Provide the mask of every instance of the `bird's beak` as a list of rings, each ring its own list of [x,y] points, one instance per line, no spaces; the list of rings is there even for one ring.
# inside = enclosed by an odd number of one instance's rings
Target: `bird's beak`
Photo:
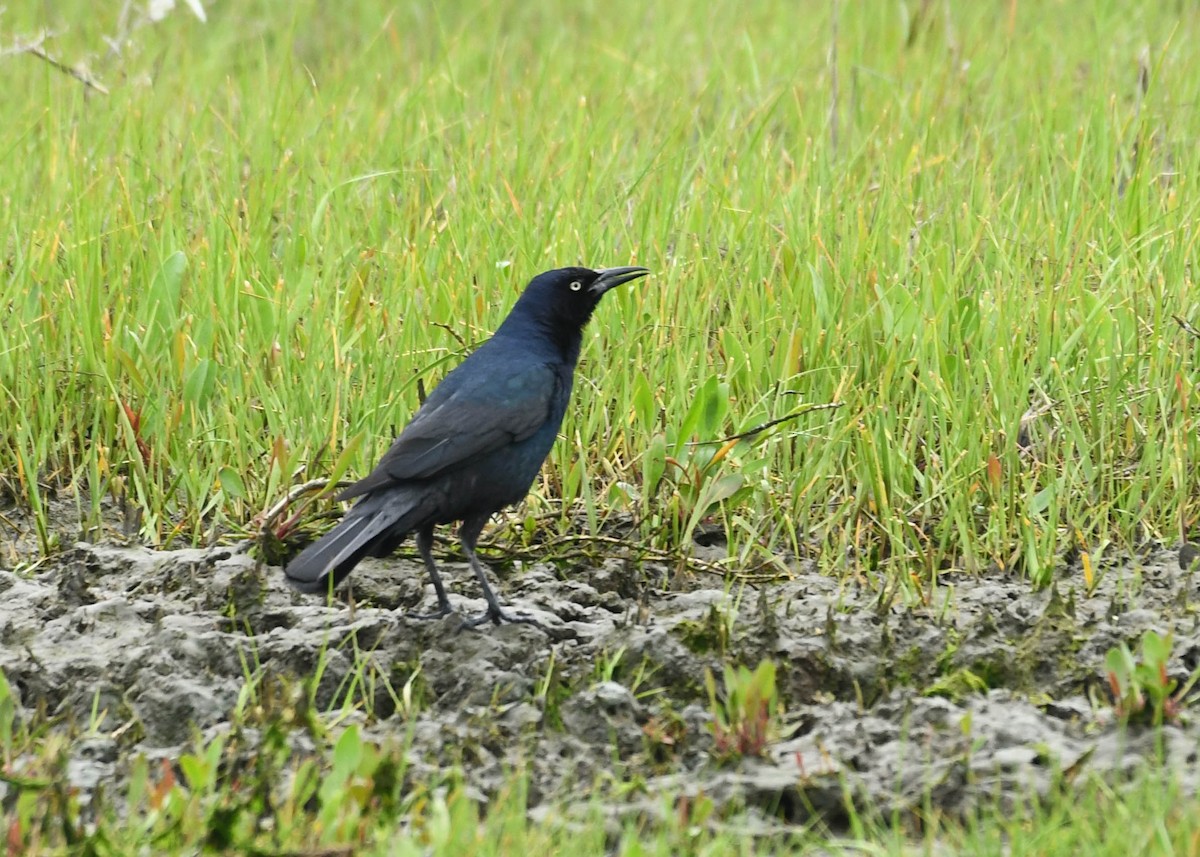
[[[598,272],[598,276],[589,288],[589,292],[597,297],[614,287],[647,275],[651,272],[647,268],[633,266],[634,267],[618,267],[603,269]]]

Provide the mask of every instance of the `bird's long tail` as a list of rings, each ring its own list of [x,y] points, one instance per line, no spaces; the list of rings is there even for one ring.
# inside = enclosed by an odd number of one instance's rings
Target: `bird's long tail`
[[[361,559],[371,554],[382,538],[398,543],[409,528],[404,526],[403,515],[397,515],[392,503],[378,502],[384,498],[371,497],[360,501],[335,528],[307,547],[284,567],[286,579],[292,587],[304,593],[317,594],[327,592],[341,582]]]

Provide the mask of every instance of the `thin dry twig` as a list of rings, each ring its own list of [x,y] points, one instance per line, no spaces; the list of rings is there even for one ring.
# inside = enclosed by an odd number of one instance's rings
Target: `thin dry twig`
[[[1200,338],[1200,329],[1198,329],[1184,318],[1178,315],[1172,315],[1172,319],[1187,333],[1196,338]]]
[[[59,70],[78,80],[86,86],[108,96],[109,92],[107,87],[95,79],[89,74],[81,69],[71,66],[51,56],[39,46],[31,46],[26,52],[40,58]]]
[[[791,421],[809,413],[820,411],[837,409],[843,406],[843,402],[829,402],[831,403],[815,404],[806,406],[742,432],[730,435],[719,439],[687,442],[686,446],[720,445],[752,437],[780,424]]]
[[[32,48],[41,46],[47,39],[52,37],[52,33],[44,32],[31,41],[23,42],[18,41],[11,46],[6,48],[0,49],[0,58],[26,53]]]
[[[109,94],[107,87],[98,81],[85,71],[70,65],[50,55],[43,46],[54,34],[46,30],[30,41],[18,42],[8,48],[0,49],[0,58],[24,54],[30,54],[48,63],[55,68],[83,83],[84,85],[105,95]]]
[[[288,507],[296,499],[308,493],[322,491],[330,487],[332,482],[327,478],[317,478],[293,487],[285,496],[263,514],[260,532],[265,534],[269,532],[276,521]],[[354,483],[348,481],[339,481],[332,484],[334,488],[347,487]]]

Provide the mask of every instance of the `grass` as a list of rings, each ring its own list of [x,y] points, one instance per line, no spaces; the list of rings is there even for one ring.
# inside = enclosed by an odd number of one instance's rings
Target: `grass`
[[[839,5],[835,64],[829,61],[832,5],[706,4],[706,10],[500,2],[433,9],[362,2],[350,16],[316,3],[259,2],[214,8],[207,25],[182,12],[135,34],[119,55],[99,50],[117,15],[63,4],[6,9],[5,32],[62,31],[48,46],[62,60],[83,62],[112,92],[104,97],[31,55],[4,59],[8,90],[0,132],[5,335],[0,350],[0,386],[12,417],[0,443],[0,471],[10,492],[44,516],[48,494],[65,487],[94,527],[104,496],[126,497],[141,514],[141,536],[155,544],[191,543],[239,532],[302,477],[366,471],[438,376],[495,327],[530,274],[561,264],[647,264],[656,276],[606,302],[587,338],[579,392],[529,509],[562,509],[550,525],[564,531],[581,508],[594,526],[610,512],[636,511],[649,544],[686,544],[686,523],[713,512],[727,525],[734,568],[789,547],[833,571],[928,579],[944,568],[1017,568],[1041,582],[1064,550],[1176,540],[1196,529],[1197,339],[1176,322],[1198,317],[1195,111],[1200,84],[1189,45],[1200,15],[1131,3],[1061,4]],[[747,441],[707,469],[646,460],[661,449],[670,460],[804,406],[834,403]],[[719,420],[680,436],[693,397],[707,389]],[[707,497],[690,483],[731,477]],[[43,516],[43,550],[55,548]]]
[[[48,27],[47,53],[103,82],[107,96],[29,53],[0,57],[0,315],[0,491],[33,510],[43,554],[58,548],[49,501],[68,497],[89,530],[103,529],[105,497],[128,502],[146,542],[167,547],[241,536],[292,486],[313,477],[365,472],[443,372],[495,328],[531,274],[563,264],[646,264],[655,277],[607,298],[588,333],[576,400],[524,515],[543,540],[631,512],[646,545],[678,555],[698,522],[712,516],[729,534],[729,570],[743,573],[789,549],[829,571],[917,595],[944,570],[1016,570],[1040,586],[1069,550],[1085,555],[1197,536],[1200,379],[1198,128],[1200,12],[1184,4],[1111,2],[649,4],[496,0],[478,4],[212,2],[204,25],[182,10],[107,49],[102,37],[117,32],[119,4],[16,3],[0,12],[0,47]],[[936,839],[995,853],[1127,853],[1160,841],[1194,854],[1197,829],[1173,785],[1150,784],[1118,797],[1097,786],[1088,801],[936,830]],[[511,836],[549,848],[564,831],[523,821],[518,788],[477,830],[476,854]],[[685,828],[621,840],[620,853],[737,853],[745,841],[691,836]],[[414,847],[462,854],[421,830],[468,810],[433,801],[403,810],[419,820]],[[203,840],[208,810],[188,793],[173,835],[181,850]],[[738,443],[725,438],[782,419]],[[900,854],[911,838],[875,850]]]

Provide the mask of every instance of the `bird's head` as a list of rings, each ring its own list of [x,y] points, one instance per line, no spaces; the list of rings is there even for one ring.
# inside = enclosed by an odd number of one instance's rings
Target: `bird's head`
[[[513,312],[527,313],[540,324],[568,334],[577,334],[587,322],[602,296],[614,287],[649,274],[649,270],[641,267],[619,267],[597,270],[581,267],[568,267],[545,272],[531,279]]]

